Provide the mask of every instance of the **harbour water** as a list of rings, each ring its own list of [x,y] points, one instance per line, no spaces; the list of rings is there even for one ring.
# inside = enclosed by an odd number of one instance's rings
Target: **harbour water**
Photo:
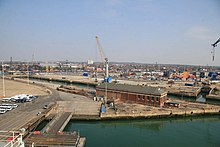
[[[198,147],[220,147],[220,116],[210,116],[208,117],[201,117],[170,119],[162,119],[158,120],[154,119],[136,120],[128,120],[106,121],[70,121],[64,131],[68,131],[69,132],[75,130],[80,131],[81,136],[86,136],[87,140],[86,145],[88,147],[161,147],[178,147]]]

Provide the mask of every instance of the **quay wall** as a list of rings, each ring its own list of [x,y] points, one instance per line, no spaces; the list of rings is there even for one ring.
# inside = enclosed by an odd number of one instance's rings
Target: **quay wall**
[[[116,112],[115,114],[101,113],[100,116],[101,120],[105,120],[122,119],[127,119],[144,118],[162,118],[179,117],[197,116],[206,115],[220,115],[220,109],[212,109],[208,110],[204,109],[205,110],[186,110],[182,111],[178,110],[173,110],[169,112],[164,112],[150,113],[152,112],[146,113],[118,113]]]
[[[219,100],[220,100],[220,95],[218,95],[210,94],[206,96],[206,99]]]
[[[62,79],[54,78],[53,78],[38,76],[30,76],[30,78],[35,79],[43,80],[50,81],[60,82],[72,84],[83,84],[87,85],[88,84],[93,86],[97,86],[99,84],[97,83],[89,82],[77,80]]]

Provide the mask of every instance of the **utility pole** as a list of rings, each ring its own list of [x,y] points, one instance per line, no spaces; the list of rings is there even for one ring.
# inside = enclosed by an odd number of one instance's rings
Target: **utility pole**
[[[2,73],[3,85],[3,94],[4,98],[6,95],[5,91],[5,87],[4,74],[4,69],[3,60],[2,63]]]
[[[27,61],[27,83],[29,86],[29,63]]]
[[[12,62],[12,57],[10,57],[10,70],[12,70],[12,66],[13,62],[12,64],[13,60]]]

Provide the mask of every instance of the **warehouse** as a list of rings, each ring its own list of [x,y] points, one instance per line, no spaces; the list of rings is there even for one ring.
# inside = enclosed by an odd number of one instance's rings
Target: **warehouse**
[[[135,103],[159,107],[164,106],[164,103],[167,97],[167,92],[166,92],[159,88],[155,87],[146,86],[140,85],[131,85],[125,84],[107,83],[102,83],[96,87],[96,95],[99,97],[104,97],[107,93],[107,98],[110,99],[119,100],[125,102],[133,102]]]

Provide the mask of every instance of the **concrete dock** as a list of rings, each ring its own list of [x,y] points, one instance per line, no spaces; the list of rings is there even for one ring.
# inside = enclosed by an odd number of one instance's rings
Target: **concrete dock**
[[[175,99],[177,100],[170,100],[174,102],[180,104],[180,107],[155,107],[137,104],[127,103],[122,103],[118,102],[116,105],[116,110],[109,108],[108,107],[106,113],[101,113],[100,115],[101,119],[112,119],[131,118],[150,118],[157,117],[155,118],[168,117],[176,117],[180,116],[182,117],[189,116],[204,115],[208,115],[215,114],[220,115],[220,105],[214,105],[201,103],[191,102]]]

